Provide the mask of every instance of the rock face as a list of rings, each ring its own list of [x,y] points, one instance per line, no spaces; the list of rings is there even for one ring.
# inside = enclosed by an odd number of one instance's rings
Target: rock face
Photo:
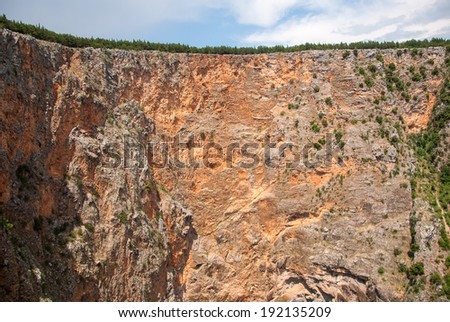
[[[186,54],[90,49],[71,49],[4,30],[0,34],[0,117],[0,204],[1,208],[0,257],[0,300],[166,301],[397,301],[407,299],[428,300],[433,295],[426,285],[416,295],[406,293],[407,276],[398,270],[399,264],[410,265],[411,217],[423,219],[414,228],[420,249],[415,256],[425,263],[425,274],[443,270],[437,259],[444,255],[437,245],[441,224],[425,201],[412,199],[409,181],[417,162],[405,137],[427,126],[444,74],[432,72],[445,64],[445,48],[421,49],[421,56],[395,50],[361,50],[345,59],[339,50],[246,56]],[[393,92],[384,72],[389,69],[397,78]],[[425,77],[413,82],[411,66],[417,71],[423,66]]]

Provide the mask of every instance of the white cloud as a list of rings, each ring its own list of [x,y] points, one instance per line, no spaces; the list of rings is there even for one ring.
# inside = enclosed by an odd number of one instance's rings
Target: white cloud
[[[242,24],[248,24],[266,27],[271,26],[276,23],[286,14],[287,10],[298,4],[299,1],[295,0],[280,0],[276,1],[270,0],[251,0],[247,1],[237,0],[231,0],[226,5],[230,7],[238,22]]]
[[[351,42],[369,40],[385,40],[391,38],[400,41],[404,39],[395,38],[395,35],[408,35],[405,39],[415,38],[423,38],[430,37],[450,31],[450,19],[442,19],[435,21],[433,16],[427,17],[426,12],[436,7],[437,0],[424,1],[420,0],[381,0],[377,1],[359,1],[351,3],[338,0],[338,4],[330,7],[322,6],[320,10],[302,17],[295,16],[273,27],[249,35],[243,38],[243,43],[250,44],[284,44],[291,45],[309,42],[333,43],[340,42]],[[420,24],[415,23],[415,20],[423,20],[430,19]]]
[[[450,22],[450,18],[448,19],[439,19],[439,20],[424,24],[415,24],[407,26],[404,29],[405,31],[417,33],[419,36],[416,38],[429,38],[440,34],[441,31],[445,30],[449,30]]]
[[[294,9],[299,8],[310,11],[323,10],[326,8],[332,9],[337,7],[339,1],[331,0],[323,0],[319,1],[315,0],[221,0],[215,0],[222,4],[222,8],[231,10],[233,15],[240,24],[244,24],[253,25],[261,27],[269,27],[274,25],[287,15]]]

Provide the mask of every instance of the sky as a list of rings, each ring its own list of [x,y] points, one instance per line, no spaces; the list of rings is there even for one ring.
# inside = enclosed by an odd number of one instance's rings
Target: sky
[[[220,46],[296,45],[306,43],[333,43],[371,40],[382,41],[399,41],[437,37],[450,38],[450,0],[270,0],[101,0],[79,0],[75,1],[53,0],[0,0],[0,14],[5,14],[8,18],[34,24],[39,24],[53,31],[81,36],[131,40],[135,39],[166,43],[181,43],[196,46]]]

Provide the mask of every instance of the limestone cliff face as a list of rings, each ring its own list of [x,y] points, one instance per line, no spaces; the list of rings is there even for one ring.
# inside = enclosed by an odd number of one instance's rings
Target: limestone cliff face
[[[425,201],[412,199],[409,182],[416,160],[405,136],[426,127],[444,77],[432,71],[445,63],[445,48],[424,48],[419,56],[395,50],[361,50],[344,59],[341,51],[318,51],[250,56],[183,54],[66,48],[4,30],[0,34],[0,105],[0,193],[2,229],[0,233],[0,299],[5,300],[80,300],[291,301],[358,301],[430,299],[427,286],[417,295],[406,294],[407,276],[398,270],[399,264],[410,265],[411,217],[420,217],[415,241],[420,247],[414,258],[425,262],[425,275],[445,269],[438,259],[445,255],[437,246],[441,224]],[[394,86],[405,89],[390,91],[385,74],[388,69],[397,77]],[[425,76],[413,81],[410,77],[422,68]],[[168,159],[165,163],[163,150],[168,150]]]

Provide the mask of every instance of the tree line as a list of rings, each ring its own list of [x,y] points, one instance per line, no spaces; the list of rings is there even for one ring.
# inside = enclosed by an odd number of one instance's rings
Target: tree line
[[[350,49],[381,49],[404,48],[415,48],[438,47],[446,46],[450,49],[450,39],[436,38],[420,40],[410,40],[402,42],[387,41],[387,42],[370,41],[347,43],[325,44],[316,44],[308,43],[291,46],[285,46],[281,45],[271,46],[243,47],[221,46],[212,46],[198,47],[177,43],[159,43],[136,40],[131,41],[97,38],[80,37],[68,34],[61,34],[47,29],[42,26],[29,24],[8,19],[4,14],[0,18],[0,27],[24,34],[30,35],[38,39],[58,43],[69,47],[82,48],[90,47],[97,48],[119,49],[132,50],[154,50],[166,52],[183,53],[227,54],[253,54],[272,53],[295,52],[307,50]]]

